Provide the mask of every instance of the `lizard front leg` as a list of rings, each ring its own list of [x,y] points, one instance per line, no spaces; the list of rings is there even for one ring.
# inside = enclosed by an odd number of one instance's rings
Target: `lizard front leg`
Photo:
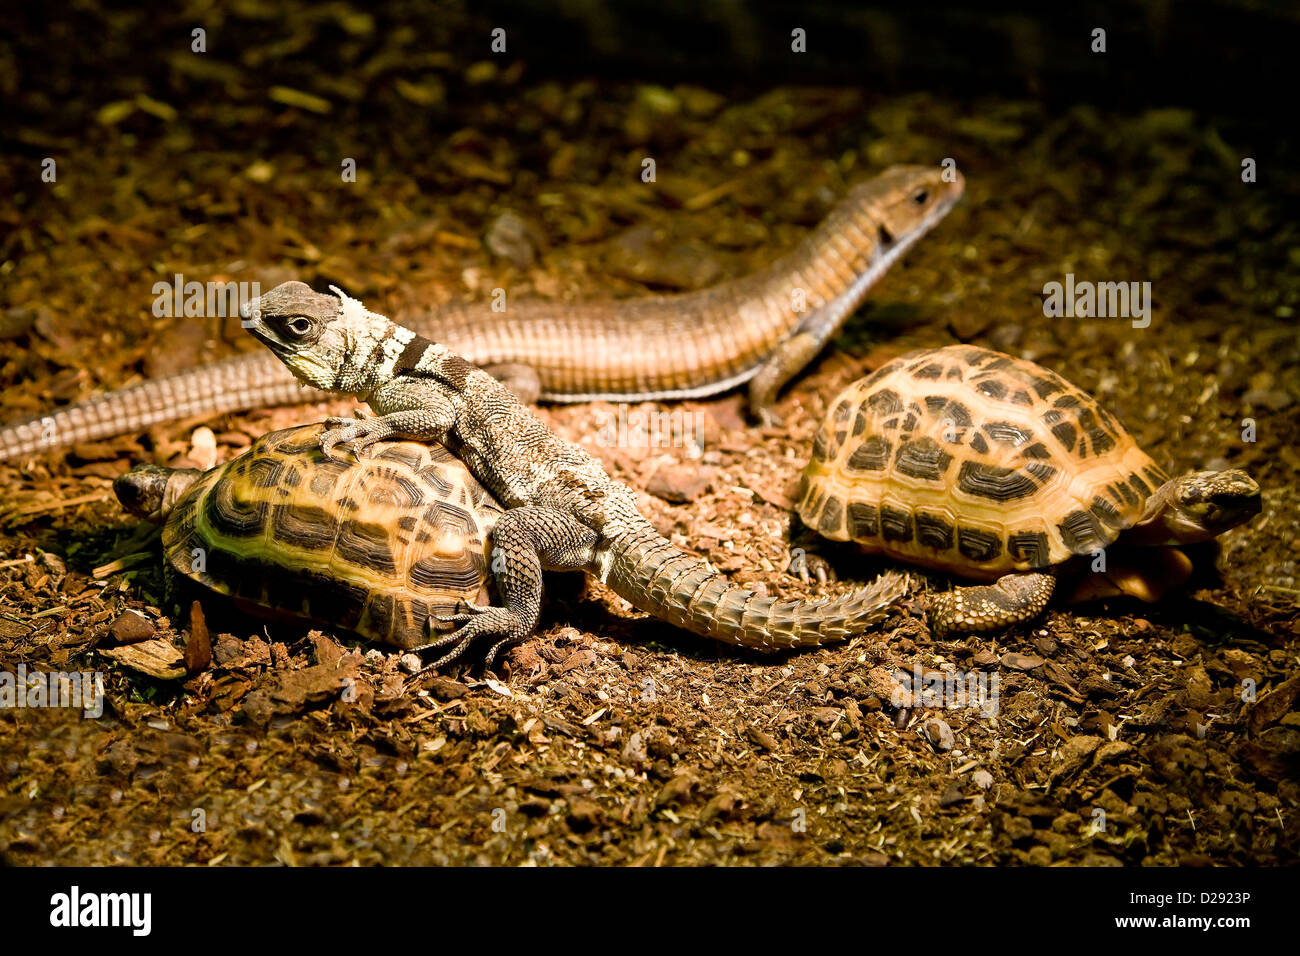
[[[840,327],[865,292],[865,287],[859,287],[860,277],[855,283],[835,297],[805,315],[787,338],[780,342],[750,382],[749,389],[749,403],[751,412],[764,425],[780,425],[781,421],[774,408],[779,391],[816,356]]]
[[[749,389],[749,405],[752,414],[764,425],[781,425],[781,419],[774,409],[778,393],[782,387],[815,357],[829,336],[829,332],[820,337],[810,332],[797,331],[794,335],[779,344],[750,382]]]
[[[599,535],[570,515],[553,509],[529,506],[509,510],[499,518],[492,533],[491,568],[504,606],[469,605],[465,611],[439,620],[460,625],[456,630],[427,644],[423,649],[451,649],[421,671],[416,676],[454,661],[465,653],[471,645],[486,638],[491,641],[484,663],[489,667],[502,648],[522,640],[533,631],[542,608],[542,570],[578,570],[590,567]]]
[[[326,419],[326,429],[321,438],[321,451],[328,457],[333,457],[333,449],[339,444],[350,445],[357,458],[366,457],[369,446],[391,437],[442,443],[455,421],[455,412],[450,402],[431,397],[426,403],[418,407],[401,409],[383,415],[362,417],[362,413],[358,410],[356,419],[333,417]]]

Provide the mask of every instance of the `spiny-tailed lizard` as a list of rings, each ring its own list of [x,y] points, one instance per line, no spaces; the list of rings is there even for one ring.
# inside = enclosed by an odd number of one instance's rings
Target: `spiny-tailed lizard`
[[[350,395],[368,403],[377,416],[354,419],[330,418],[320,443],[328,456],[341,444],[362,455],[375,441],[398,437],[441,443],[459,457],[506,509],[493,530],[491,567],[504,606],[471,606],[449,619],[458,629],[426,645],[445,652],[430,668],[453,661],[474,644],[486,644],[489,665],[499,649],[532,633],[541,610],[543,570],[586,570],[638,608],[697,634],[764,650],[807,647],[843,640],[880,622],[906,589],[905,577],[887,573],[871,585],[827,601],[776,600],[734,584],[708,562],[677,549],[638,510],[634,491],[611,478],[588,452],[556,435],[502,383],[447,348],[368,310],[353,297],[318,294],[302,283],[285,283],[245,307],[245,325],[300,381],[322,390]]]

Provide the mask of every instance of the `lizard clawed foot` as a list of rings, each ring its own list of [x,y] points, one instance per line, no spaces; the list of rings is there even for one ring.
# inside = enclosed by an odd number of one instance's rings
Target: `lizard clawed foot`
[[[381,417],[375,416],[365,417],[361,411],[357,410],[355,419],[332,417],[326,419],[326,429],[321,438],[321,450],[326,457],[334,459],[333,449],[340,444],[351,445],[354,455],[359,459],[368,457],[370,446],[394,434],[394,429]]]
[[[430,626],[435,621],[460,625],[455,631],[437,638],[417,650],[438,650],[450,648],[448,652],[424,667],[414,675],[415,680],[429,672],[443,667],[462,657],[472,646],[483,638],[495,638],[484,659],[484,666],[490,666],[501,649],[522,640],[528,631],[509,608],[468,604],[464,604],[462,611],[449,615],[431,615]]]
[[[458,606],[465,609],[449,615],[437,614],[431,614],[431,618],[441,623],[446,624],[464,625],[473,619],[478,615],[493,610],[491,605],[478,605],[466,602],[459,602]],[[445,636],[428,645],[432,647],[441,647],[446,643],[452,635]]]

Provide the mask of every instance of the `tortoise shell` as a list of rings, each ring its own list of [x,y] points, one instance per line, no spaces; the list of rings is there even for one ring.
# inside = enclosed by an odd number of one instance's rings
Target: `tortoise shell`
[[[834,540],[853,540],[870,552],[979,579],[992,579],[1009,572],[1045,568],[1102,549],[1141,517],[1147,498],[1169,478],[1107,410],[1056,373],[1024,360],[974,346],[952,346],[909,353],[849,386],[836,398],[818,434],[797,495],[799,516],[807,526]]]
[[[426,622],[432,614],[452,614],[460,602],[487,603],[489,535],[503,510],[457,458],[440,445],[402,441],[377,444],[371,457],[335,461],[320,453],[321,424],[273,432],[258,439],[245,454],[200,476],[173,508],[163,532],[164,559],[175,572],[233,600],[245,610],[341,628],[371,639],[405,648],[427,643]],[[434,620],[435,631],[453,627]]]

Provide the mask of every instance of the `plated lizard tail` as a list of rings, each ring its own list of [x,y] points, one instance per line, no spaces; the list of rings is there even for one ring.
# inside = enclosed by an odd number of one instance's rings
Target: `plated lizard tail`
[[[853,187],[821,224],[791,251],[755,273],[695,292],[620,300],[571,303],[509,300],[507,312],[494,312],[488,303],[459,303],[405,317],[405,324],[419,335],[443,343],[489,371],[511,365],[530,393],[550,402],[667,400],[704,397],[748,384],[751,410],[762,420],[771,421],[777,392],[824,346],[892,264],[948,213],[965,189],[960,173],[935,167],[898,166]],[[181,418],[321,399],[320,393],[300,389],[282,365],[262,354],[246,354],[133,386],[0,429],[0,461],[53,451]]]
[[[163,422],[191,417],[326,399],[326,394],[302,387],[272,356],[254,353],[221,360],[190,370],[124,388],[90,401],[50,411],[43,417],[0,428],[0,461],[69,448],[76,444],[140,431]]]

